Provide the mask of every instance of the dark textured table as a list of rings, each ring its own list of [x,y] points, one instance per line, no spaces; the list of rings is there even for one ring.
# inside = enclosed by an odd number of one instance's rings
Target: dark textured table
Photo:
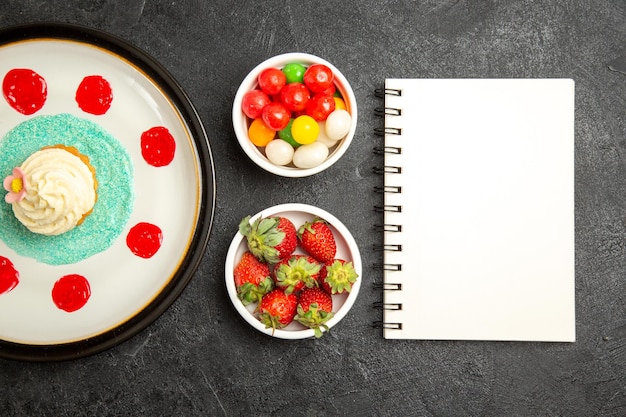
[[[182,295],[159,319],[128,341],[96,355],[73,361],[34,364],[0,359],[0,416],[203,416],[208,415],[349,416],[626,416],[626,85],[626,74],[609,69],[610,62],[626,54],[626,4],[623,0],[561,1],[322,2],[97,0],[53,2],[5,0],[0,5],[0,27],[32,22],[57,21],[84,25],[118,35],[152,55],[168,69],[188,93],[208,132],[215,161],[217,193],[214,227],[201,266]],[[372,305],[382,297],[371,285],[382,276],[372,265],[382,256],[371,247],[382,238],[371,226],[381,220],[372,207],[382,198],[371,190],[382,181],[371,169],[382,162],[371,150],[381,142],[372,132],[382,121],[373,114],[380,102],[373,94],[386,77],[568,77],[576,81],[576,343],[542,343],[407,341],[386,341],[371,324],[382,316]],[[241,218],[271,205],[288,202],[310,203],[333,213],[352,231],[364,259],[363,286],[351,313],[329,334],[318,340],[279,341],[256,332],[237,315],[226,295],[223,276],[226,250]],[[268,57],[290,51],[310,52],[331,61],[347,76],[355,91],[360,112],[357,133],[349,150],[339,162],[321,174],[301,179],[281,179],[259,169],[248,160],[234,138],[230,114],[235,90],[249,70]]]

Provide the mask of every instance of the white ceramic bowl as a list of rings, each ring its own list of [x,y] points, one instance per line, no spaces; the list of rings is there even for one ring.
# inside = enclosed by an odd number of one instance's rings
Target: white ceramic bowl
[[[314,55],[303,53],[287,53],[270,58],[256,66],[245,78],[241,84],[235,96],[232,114],[234,130],[237,138],[242,148],[252,161],[267,171],[280,176],[289,177],[305,177],[321,172],[337,162],[347,150],[355,134],[357,122],[357,105],[354,93],[349,83],[342,73],[333,65],[327,61]],[[351,116],[351,126],[348,133],[338,144],[331,148],[327,159],[319,165],[313,168],[298,168],[294,166],[278,166],[269,161],[265,155],[263,149],[256,146],[248,139],[248,132],[249,120],[241,110],[243,97],[245,93],[256,88],[258,84],[257,79],[261,71],[269,67],[281,68],[293,61],[308,66],[315,64],[323,64],[329,67],[334,73],[335,84],[346,104],[347,109]]]
[[[334,315],[326,324],[330,328],[336,325],[350,310],[358,295],[362,280],[362,264],[360,254],[357,245],[349,231],[336,217],[321,209],[310,205],[291,203],[274,206],[266,209],[253,216],[251,221],[259,217],[266,217],[278,215],[289,218],[297,228],[307,220],[311,220],[316,216],[324,219],[329,223],[337,244],[337,257],[352,262],[358,277],[357,281],[353,284],[351,292],[346,294],[333,294],[333,307]],[[243,254],[247,249],[246,241],[243,235],[238,232],[234,237],[228,250],[225,265],[225,281],[228,294],[233,305],[246,322],[259,331],[273,337],[284,339],[302,339],[314,337],[314,330],[305,327],[299,323],[294,322],[282,329],[276,329],[266,328],[253,313],[257,304],[244,306],[237,296],[233,273],[235,267]],[[299,248],[295,253],[303,253]]]

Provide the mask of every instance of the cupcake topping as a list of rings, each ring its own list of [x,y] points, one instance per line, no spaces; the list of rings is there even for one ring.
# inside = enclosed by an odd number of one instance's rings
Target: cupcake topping
[[[22,200],[26,194],[26,181],[24,172],[21,168],[17,167],[13,169],[12,174],[6,177],[3,182],[4,189],[10,193],[5,195],[5,201],[8,203],[18,202]]]
[[[13,170],[13,174],[4,179],[4,187],[9,192],[5,197],[5,201],[12,204],[13,211],[18,220],[32,232],[47,235],[57,235],[69,231],[82,221],[85,215],[92,210],[96,200],[95,188],[96,184],[93,173],[81,158],[65,149],[52,147],[43,149],[34,153],[25,161],[21,167]]]

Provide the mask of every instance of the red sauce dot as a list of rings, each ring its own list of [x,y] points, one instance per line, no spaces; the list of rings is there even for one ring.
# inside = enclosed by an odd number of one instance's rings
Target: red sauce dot
[[[103,115],[109,110],[113,97],[111,86],[108,81],[101,76],[97,75],[85,76],[77,89],[75,98],[78,105],[84,112],[96,115]]]
[[[89,283],[85,277],[77,274],[72,274],[61,277],[54,285],[52,291],[52,297],[53,301],[58,308],[67,312],[73,312],[83,307],[90,297],[91,292]]]
[[[160,248],[162,243],[163,237],[161,229],[157,226],[153,224],[144,222],[140,222],[131,228],[126,238],[127,245],[133,254],[142,258],[151,258]]]
[[[160,167],[165,166],[171,163],[175,155],[176,143],[173,137],[167,128],[160,126],[156,126],[142,133],[141,138],[141,150],[144,160],[149,164],[156,167]]]
[[[17,286],[19,282],[19,274],[10,260],[4,257],[0,256],[0,295],[9,292]]]
[[[2,88],[4,96],[10,106],[20,113],[28,116],[33,114],[42,108],[47,98],[47,85],[44,78],[31,69],[12,69],[4,76]]]

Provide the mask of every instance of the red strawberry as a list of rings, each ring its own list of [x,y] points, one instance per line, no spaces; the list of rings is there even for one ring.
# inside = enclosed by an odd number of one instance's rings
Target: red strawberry
[[[294,319],[305,326],[314,329],[315,338],[322,337],[322,332],[321,327],[328,331],[329,329],[326,322],[333,317],[332,306],[332,296],[323,290],[315,287],[316,288],[307,288],[303,289],[300,295],[297,309],[297,313]]]
[[[322,267],[318,279],[320,287],[330,294],[338,294],[351,291],[353,284],[357,281],[358,276],[351,262],[347,262],[341,259],[336,259],[326,263]]]
[[[248,249],[260,260],[269,263],[276,263],[283,259],[287,258],[293,254],[297,245],[297,239],[295,226],[289,219],[279,216],[258,218],[250,225],[250,215],[240,221],[239,232],[247,238]]]
[[[324,263],[333,260],[336,254],[336,242],[332,231],[326,221],[317,217],[311,222],[304,223],[298,230],[298,238],[301,244],[303,250],[320,262]]]
[[[276,288],[263,296],[258,308],[259,316],[259,320],[268,328],[277,329],[284,328],[292,322],[296,313],[298,298],[294,293],[290,294],[286,294],[282,289]]]
[[[317,286],[321,265],[313,258],[306,255],[296,254],[282,261],[275,265],[273,272],[274,281],[277,287],[283,288],[287,294],[298,292],[303,288]]]
[[[239,262],[234,269],[234,278],[238,296],[245,306],[246,305],[259,301],[263,295],[273,289],[273,281],[270,276],[269,266],[261,262],[251,253],[247,251],[242,256]]]

